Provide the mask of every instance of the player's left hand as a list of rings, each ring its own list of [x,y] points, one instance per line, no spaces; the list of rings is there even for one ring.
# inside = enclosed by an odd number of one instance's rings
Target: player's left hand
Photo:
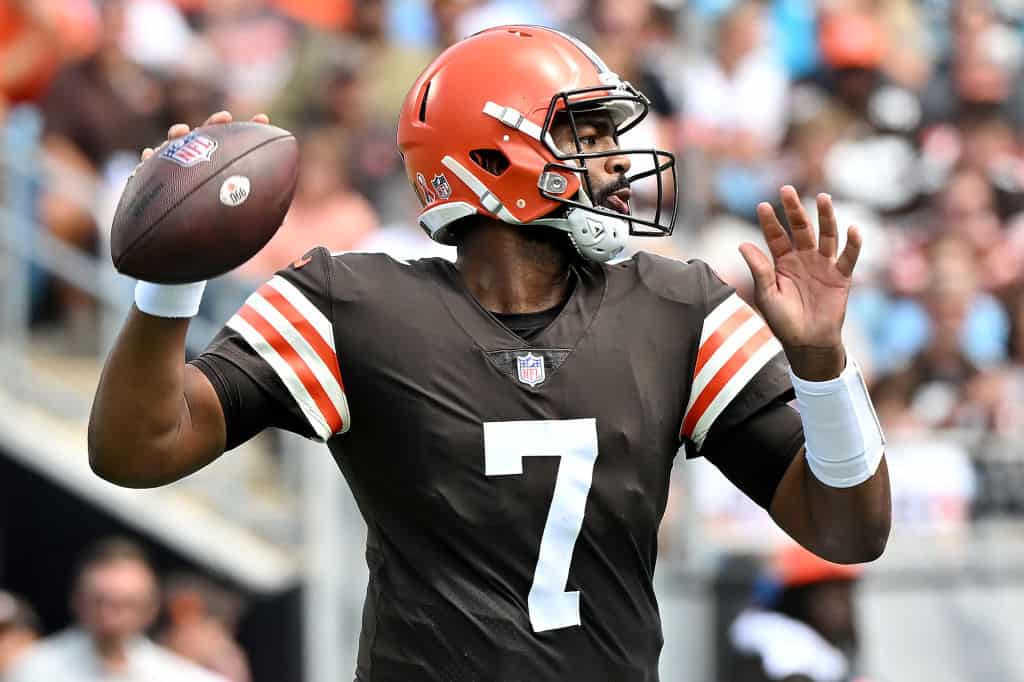
[[[770,203],[761,203],[758,207],[758,218],[771,255],[771,262],[755,244],[745,243],[740,246],[740,251],[752,274],[755,285],[755,300],[772,331],[782,344],[794,373],[801,378],[820,381],[836,377],[846,364],[841,335],[852,276],[862,244],[862,237],[855,227],[849,227],[844,251],[837,256],[838,228],[830,196],[820,193],[817,198],[819,229],[818,238],[793,186],[784,186],[780,192],[783,207],[793,235],[788,236]]]

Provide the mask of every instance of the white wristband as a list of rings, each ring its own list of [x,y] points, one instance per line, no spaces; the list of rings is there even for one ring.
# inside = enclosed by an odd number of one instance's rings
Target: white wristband
[[[206,285],[206,281],[176,285],[160,284],[147,282],[139,280],[135,289],[135,305],[141,311],[153,316],[169,318],[189,318],[194,316],[198,313],[202,296]]]
[[[884,436],[860,370],[853,358],[847,354],[847,365],[838,378],[821,382],[802,380],[790,371],[805,436],[805,458],[812,472],[824,485],[840,488],[853,487],[869,479],[876,471],[884,453]]]

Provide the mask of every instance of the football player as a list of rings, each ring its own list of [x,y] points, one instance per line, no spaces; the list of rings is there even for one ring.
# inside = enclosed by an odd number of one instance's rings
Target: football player
[[[90,458],[96,473],[122,486],[156,486],[184,477],[270,426],[326,442],[366,519],[369,577],[356,679],[365,682],[425,680],[656,680],[662,633],[653,587],[658,532],[676,452],[709,458],[801,544],[835,562],[866,562],[880,555],[889,533],[890,503],[882,435],[857,365],[841,345],[841,327],[861,237],[853,228],[841,255],[830,197],[818,197],[819,239],[793,188],[781,190],[791,236],[766,203],[758,213],[772,259],[750,243],[740,247],[756,281],[759,315],[700,261],[680,262],[641,253],[615,263],[628,235],[668,235],[675,221],[674,157],[661,149],[620,149],[619,136],[643,119],[649,102],[578,39],[543,27],[491,28],[451,47],[433,62],[409,91],[398,122],[398,141],[411,184],[423,204],[419,224],[437,241],[458,246],[457,263],[435,258],[400,262],[381,254],[333,254],[315,247],[254,292],[200,357],[183,363],[187,318],[195,314],[203,284],[168,286],[139,282],[134,307],[103,371],[90,422]],[[631,193],[642,184],[651,189],[646,212]],[[207,123],[230,121],[223,111]]]

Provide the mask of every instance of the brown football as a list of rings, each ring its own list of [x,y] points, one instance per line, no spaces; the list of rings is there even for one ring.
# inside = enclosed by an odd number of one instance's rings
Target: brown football
[[[203,280],[228,272],[250,258],[266,244],[280,226],[292,199],[298,175],[298,151],[295,137],[286,130],[267,124],[239,122],[201,127],[167,144],[138,168],[123,190],[111,227],[111,255],[116,269],[124,274],[151,282],[174,284]]]

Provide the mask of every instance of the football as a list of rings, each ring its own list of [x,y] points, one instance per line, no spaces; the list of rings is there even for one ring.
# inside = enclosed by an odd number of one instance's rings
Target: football
[[[249,259],[265,245],[280,226],[292,199],[298,175],[298,146],[292,133],[266,123],[239,122],[204,126],[167,143],[136,169],[123,190],[111,227],[111,255],[115,268],[121,273],[150,282],[175,284],[199,281],[226,273]]]

